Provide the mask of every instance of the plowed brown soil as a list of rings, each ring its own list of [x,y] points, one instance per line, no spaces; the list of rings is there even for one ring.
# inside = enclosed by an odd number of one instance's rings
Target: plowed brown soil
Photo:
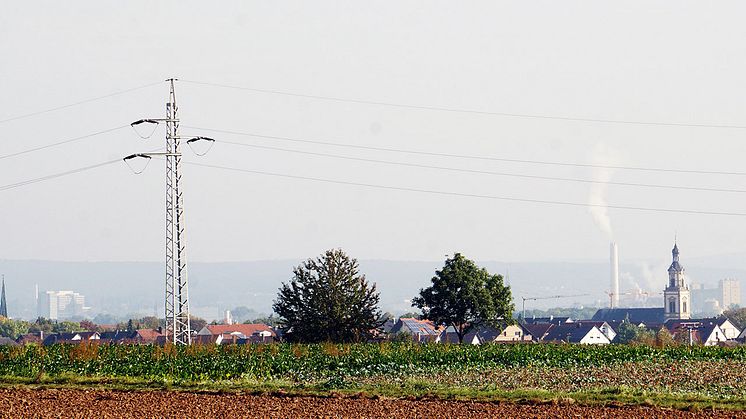
[[[721,411],[702,411],[692,412],[646,407],[592,407],[569,404],[544,404],[540,405],[428,400],[404,400],[357,398],[332,398],[264,396],[233,394],[206,394],[182,392],[45,389],[16,388],[12,389],[0,389],[0,415],[4,418],[214,418],[222,417],[239,418],[495,418],[540,418],[547,417],[568,418],[711,418],[746,417],[745,413]]]

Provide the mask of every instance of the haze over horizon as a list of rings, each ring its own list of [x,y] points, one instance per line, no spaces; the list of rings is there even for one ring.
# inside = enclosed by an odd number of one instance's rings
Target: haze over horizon
[[[6,100],[0,101],[0,193],[0,260],[159,262],[163,260],[163,162],[154,159],[140,176],[120,162],[31,184],[25,182],[163,147],[163,128],[143,141],[127,125],[138,118],[163,118],[168,77],[175,77],[182,134],[214,137],[216,145],[202,158],[185,146],[184,187],[187,261],[200,263],[303,260],[337,247],[360,260],[440,262],[456,250],[475,260],[506,264],[537,262],[607,262],[610,241],[617,241],[622,263],[647,263],[656,268],[669,263],[674,237],[678,237],[683,263],[725,255],[735,273],[738,257],[746,253],[746,187],[742,186],[746,98],[746,47],[732,40],[746,38],[739,1],[717,6],[685,1],[670,9],[665,2],[633,1],[622,4],[489,2],[470,4],[399,2],[388,7],[360,2],[291,2],[275,5],[259,2],[226,2],[219,9],[196,2],[130,2],[116,6],[94,1],[73,4],[44,3],[44,14],[31,4],[5,2],[0,19],[0,87]]]

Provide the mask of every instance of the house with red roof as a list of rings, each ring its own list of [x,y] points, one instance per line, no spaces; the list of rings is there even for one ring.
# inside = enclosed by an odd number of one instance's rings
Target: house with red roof
[[[207,325],[201,329],[193,339],[195,343],[208,344],[227,344],[234,343],[238,344],[249,343],[266,343],[273,342],[277,336],[275,331],[269,326],[264,324],[232,324],[230,325],[222,324],[216,325]]]
[[[441,326],[436,326],[432,321],[426,320],[421,320],[414,318],[400,318],[392,328],[390,334],[392,335],[401,333],[411,335],[413,340],[420,343],[431,342],[436,342],[445,328]]]

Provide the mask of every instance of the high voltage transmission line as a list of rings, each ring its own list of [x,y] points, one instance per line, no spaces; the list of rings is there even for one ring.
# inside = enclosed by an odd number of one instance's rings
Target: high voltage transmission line
[[[732,124],[698,123],[692,123],[614,119],[602,118],[578,117],[544,114],[537,114],[506,112],[498,112],[440,106],[416,105],[391,102],[308,94],[279,90],[255,88],[192,80],[179,79],[182,82],[197,85],[215,87],[260,93],[329,101],[357,104],[383,106],[409,109],[482,115],[519,118],[540,119],[578,122],[654,126],[683,127],[694,128],[746,129],[746,125]],[[158,81],[79,101],[33,112],[0,119],[0,123],[12,121],[68,108],[87,103],[158,85],[164,81]]]
[[[384,185],[328,179],[277,173],[232,167],[191,162],[184,162],[184,164],[229,171],[270,176],[352,186],[358,186],[371,188],[451,196],[477,198],[531,203],[550,204],[581,207],[604,207],[613,209],[673,213],[695,214],[702,215],[746,216],[746,213],[742,213],[722,211],[708,211],[675,209],[618,205],[598,205],[587,203],[583,203],[509,197],[491,195],[471,194],[447,191],[443,191]],[[80,168],[6,185],[0,185],[0,191],[12,189],[27,185],[98,168],[120,162],[120,158]]]
[[[616,209],[655,212],[697,214],[702,215],[740,216],[746,216],[746,213],[712,211],[690,210],[632,206],[616,205],[605,205],[549,200],[531,199],[492,195],[485,195],[415,188],[346,181],[295,175],[216,165],[192,162],[185,162],[185,164],[216,169],[285,178],[361,187],[432,194],[508,201],[583,207],[596,207]]]
[[[74,169],[49,175],[44,176],[10,184],[0,186],[0,191],[3,191],[20,187],[36,183],[54,179],[61,177],[86,171],[121,162],[121,159],[116,159]]]
[[[183,126],[191,129],[291,142],[427,156],[558,166],[700,174],[730,175],[743,176],[746,172],[664,168],[635,166],[603,165],[556,161],[547,161],[433,152],[360,145],[337,142],[278,136],[209,128]],[[642,187],[720,192],[744,193],[746,190],[623,182],[606,182],[576,178],[563,178],[460,168],[347,156],[317,152],[288,149],[277,147],[240,143],[222,140],[227,144],[340,159],[469,173],[534,179]],[[184,81],[194,84],[292,96],[373,105],[378,105],[427,110],[472,113],[490,115],[592,122],[710,128],[746,128],[746,126],[635,121],[583,118],[570,118],[559,116],[518,114],[478,111],[462,109],[412,105],[301,94],[289,92],[241,87],[194,81]],[[592,204],[461,193],[342,181],[259,171],[202,164],[203,166],[257,174],[348,185],[415,192],[537,203],[592,207],[597,206]],[[90,170],[114,163],[119,160],[114,160],[24,181],[0,186],[0,191],[7,190]],[[157,82],[49,109],[1,120],[0,123],[53,111],[141,89],[163,83]],[[0,160],[53,147],[121,129],[127,126],[121,126],[5,155],[0,155]],[[730,212],[668,209],[618,205],[611,205],[605,207],[619,209],[717,215],[727,215],[742,216],[746,214]],[[143,153],[128,157],[146,157],[159,153]],[[168,152],[164,153],[168,157],[178,153]],[[158,120],[141,120],[140,122],[155,122]],[[179,138],[177,134],[172,133],[171,138]],[[208,138],[198,137],[189,141]]]
[[[746,172],[705,170],[634,166],[589,164],[572,162],[549,161],[505,158],[492,156],[481,156],[449,153],[431,152],[420,150],[401,149],[385,147],[360,145],[338,142],[305,139],[294,137],[267,135],[256,133],[184,125],[184,128],[235,135],[291,142],[332,146],[364,150],[389,152],[424,156],[458,158],[463,159],[544,165],[570,167],[593,168],[622,170],[679,173],[746,176]]]
[[[694,191],[741,193],[746,193],[746,190],[740,189],[716,188],[669,185],[626,182],[603,181],[575,178],[569,178],[550,176],[529,175],[516,173],[469,169],[413,163],[366,158],[300,150],[288,149],[277,147],[243,143],[223,140],[219,139],[217,143],[260,149],[331,158],[347,160],[401,166],[449,171],[456,172],[531,179],[596,184],[600,184],[621,186],[655,188]]]
[[[79,101],[67,104],[34,112],[14,116],[2,119],[0,119],[0,123],[3,123],[30,117],[46,113],[60,110],[91,102],[96,101],[142,89],[164,83],[160,80],[159,82],[151,83],[123,90],[100,96]]]
[[[260,93],[329,101],[357,104],[371,105],[421,110],[482,115],[518,118],[553,120],[577,122],[655,126],[701,128],[746,129],[746,125],[728,124],[691,123],[629,120],[563,116],[553,115],[487,111],[447,107],[406,104],[391,102],[368,100],[319,95],[306,94],[279,90],[263,89],[208,82],[182,79],[182,82],[198,85],[246,91]]]
[[[3,155],[0,155],[0,159],[4,159],[17,156],[34,152],[70,143],[85,139],[119,130],[124,128],[129,127],[129,124],[121,126],[103,130],[81,136],[76,137],[41,146]]]

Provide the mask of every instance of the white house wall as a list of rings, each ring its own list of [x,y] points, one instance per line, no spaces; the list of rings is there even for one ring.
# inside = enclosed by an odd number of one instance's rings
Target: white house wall
[[[610,340],[596,327],[594,326],[580,341],[581,344],[610,344]]]

